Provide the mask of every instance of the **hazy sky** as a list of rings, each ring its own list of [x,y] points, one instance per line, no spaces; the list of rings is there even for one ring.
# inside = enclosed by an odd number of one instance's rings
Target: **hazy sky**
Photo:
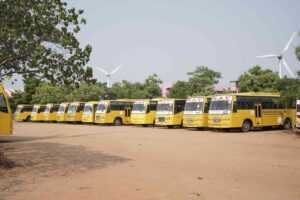
[[[78,38],[82,45],[91,44],[93,49],[89,65],[94,68],[100,67],[110,71],[121,64],[125,66],[112,77],[113,82],[125,79],[131,81],[142,81],[149,75],[155,73],[165,82],[173,82],[187,79],[186,73],[193,70],[197,65],[204,65],[221,72],[223,77],[219,84],[227,85],[230,80],[236,80],[238,76],[250,67],[258,64],[264,67],[278,71],[277,59],[256,59],[255,56],[265,54],[278,53],[282,50],[294,31],[300,30],[300,0],[294,0],[205,0],[91,0],[87,1],[81,0],[68,0],[68,5],[85,11],[83,16],[87,19],[87,25],[83,26]],[[285,55],[287,62],[293,71],[300,70],[300,63],[296,59],[293,47]],[[100,72],[94,69],[94,76],[104,83],[106,77]],[[293,45],[300,44],[299,36],[294,40]],[[13,87],[21,87],[20,82]],[[6,87],[11,87],[7,82]]]

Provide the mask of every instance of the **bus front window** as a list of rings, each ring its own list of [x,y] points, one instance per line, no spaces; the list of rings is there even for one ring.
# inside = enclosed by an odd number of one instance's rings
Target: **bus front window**
[[[93,111],[93,106],[90,104],[86,104],[84,108],[84,113],[86,114],[94,112]]]
[[[16,112],[15,110],[15,114],[18,114],[22,112],[22,107],[17,107]]]
[[[77,108],[77,105],[75,104],[71,104],[69,108],[68,109],[67,113],[70,114],[75,113]]]
[[[65,104],[61,104],[59,107],[57,114],[58,113],[64,113],[65,109]]]
[[[203,103],[204,102],[187,102],[185,105],[184,114],[200,114],[202,113]]]
[[[145,113],[146,109],[146,103],[140,102],[142,103],[134,103],[132,110],[132,113],[135,114],[141,114]]]
[[[104,103],[99,103],[96,110],[96,113],[105,113],[107,108],[106,104]]]
[[[50,113],[50,109],[51,109],[49,105],[49,107],[47,106],[44,111],[45,115],[46,114]]]
[[[209,114],[229,114],[231,113],[231,109],[232,101],[230,100],[219,100],[215,101],[212,101],[211,104],[209,112]]]
[[[173,112],[173,104],[171,103],[158,103],[157,110],[157,114],[172,114]]]
[[[37,113],[38,111],[38,107],[34,106],[32,110],[32,113]]]

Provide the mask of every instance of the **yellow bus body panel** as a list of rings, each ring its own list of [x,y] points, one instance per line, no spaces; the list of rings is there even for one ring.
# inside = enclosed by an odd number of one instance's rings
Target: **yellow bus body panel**
[[[150,111],[149,113],[137,114],[135,113],[131,115],[131,123],[137,125],[153,125],[155,123],[156,111]]]
[[[296,110],[294,109],[261,109],[262,114],[261,121],[257,120],[255,116],[255,109],[244,110],[238,109],[237,113],[223,114],[208,114],[208,127],[213,128],[241,128],[245,120],[251,120],[253,127],[257,128],[267,126],[283,126],[286,119],[294,119],[295,114]],[[262,93],[248,93],[244,93],[251,96],[279,97],[279,94],[276,96],[276,94],[272,94]],[[233,96],[232,102],[236,101],[236,95],[230,95]],[[223,96],[221,95],[215,95],[218,96]]]
[[[202,114],[184,114],[183,117],[183,126],[186,127],[190,128],[203,127],[208,127],[208,114],[206,113]]]
[[[1,112],[0,110],[0,135],[4,135],[9,136],[7,135],[12,135],[13,129],[13,116],[8,99],[8,97],[4,90],[3,86],[0,83],[0,94],[2,97],[3,98],[4,96],[4,100],[6,104],[7,112]]]

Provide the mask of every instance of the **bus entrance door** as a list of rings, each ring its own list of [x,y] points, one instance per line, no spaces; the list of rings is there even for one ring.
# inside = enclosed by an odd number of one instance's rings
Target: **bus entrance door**
[[[125,121],[126,123],[130,123],[131,119],[131,109],[129,108],[125,108]]]
[[[261,127],[263,125],[262,122],[262,107],[260,103],[256,103],[258,104],[255,104],[255,121],[253,125],[256,127]]]

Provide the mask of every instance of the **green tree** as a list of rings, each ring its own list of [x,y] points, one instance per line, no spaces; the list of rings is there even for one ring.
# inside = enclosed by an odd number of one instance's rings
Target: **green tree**
[[[82,48],[75,36],[80,30],[80,25],[85,24],[86,20],[81,18],[82,10],[77,10],[74,8],[67,8],[67,4],[59,0],[25,0],[21,1],[11,0],[0,1],[0,80],[11,77],[14,74],[30,74],[49,81],[51,83],[61,83],[69,85],[73,85],[80,82],[95,82],[92,78],[92,69],[88,67],[84,68],[89,59],[92,48],[88,45]]]
[[[151,99],[156,97],[160,97],[162,96],[161,87],[160,89],[160,84],[162,84],[162,80],[156,75],[158,74],[154,74],[149,76],[148,77],[144,82],[142,92],[143,93],[141,97],[138,98],[140,98]]]
[[[36,89],[34,95],[33,94],[31,103],[34,104],[39,104],[56,103],[60,103],[70,101],[69,95],[71,90],[68,86],[60,84],[61,85],[54,85],[47,83],[41,83]]]
[[[218,79],[222,77],[220,72],[215,72],[217,71],[212,70],[205,66],[197,66],[195,70],[192,72],[188,72],[187,74],[189,77],[187,84],[188,82],[189,95],[210,95],[215,93],[214,90],[214,85],[218,83]]]
[[[246,72],[238,77],[238,87],[240,92],[277,92],[276,84],[279,80],[279,78],[278,73],[276,73],[269,69],[263,69],[259,66],[258,65],[251,68]]]
[[[17,92],[12,94],[13,101],[14,101],[16,105],[21,104],[29,104],[32,102],[33,96],[36,92],[36,88],[43,82],[41,81],[37,78],[32,75],[25,75],[24,79],[23,77],[24,87],[24,91],[17,91]]]
[[[183,81],[179,81],[181,80],[178,81],[173,85],[168,94],[168,97],[171,98],[179,98],[186,99],[190,94],[190,92],[189,87],[187,82]]]
[[[298,77],[296,78],[289,78],[285,77],[279,80],[276,85],[277,90],[280,92],[282,100],[286,104],[291,102],[291,100],[295,100],[300,98],[300,72],[298,72]]]
[[[99,84],[93,84],[81,83],[79,87],[74,90],[73,91],[70,95],[70,100],[73,101],[81,101],[85,102],[90,101],[100,101],[98,100],[103,99],[106,97],[106,93],[104,88]]]

